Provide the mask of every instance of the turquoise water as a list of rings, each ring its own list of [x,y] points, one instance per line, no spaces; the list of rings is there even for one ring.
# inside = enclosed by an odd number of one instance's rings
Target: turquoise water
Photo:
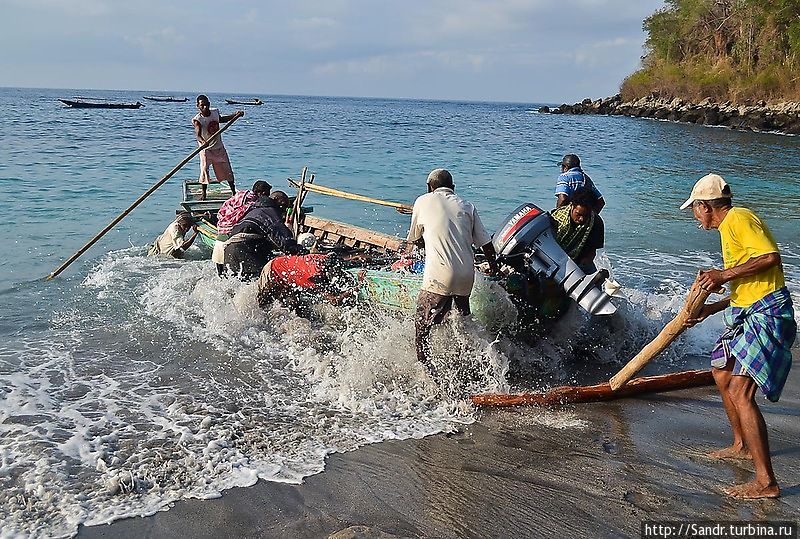
[[[295,482],[324,468],[324,455],[387,439],[428,435],[475,419],[466,402],[437,396],[414,360],[412,323],[380,313],[328,312],[314,325],[276,307],[264,313],[254,307],[252,286],[218,282],[207,260],[169,261],[145,258],[145,245],[168,225],[180,196],[180,180],[197,177],[197,160],[190,163],[54,282],[41,280],[193,149],[194,95],[185,103],[148,103],[140,110],[71,110],[55,100],[77,95],[136,102],[147,92],[124,91],[0,89],[0,104],[6,115],[0,163],[0,211],[10,217],[0,275],[0,430],[0,512],[7,518],[2,534],[73,535],[79,523],[92,524],[155,511],[180,498],[215,496],[223,489],[264,479]],[[476,103],[260,95],[266,105],[252,108],[223,135],[240,188],[262,178],[281,189],[307,165],[318,183],[378,198],[410,203],[423,191],[427,172],[441,165],[453,171],[457,191],[476,204],[488,228],[493,229],[519,204],[529,201],[549,208],[561,155],[576,152],[605,196],[606,248],[601,261],[626,288],[618,324],[588,338],[578,318],[565,320],[539,347],[521,348],[495,339],[484,327],[450,325],[439,342],[444,356],[477,358],[485,376],[471,391],[508,390],[505,372],[509,362],[528,361],[534,374],[528,385],[563,380],[563,362],[576,360],[575,349],[590,343],[592,361],[610,373],[679,309],[697,267],[720,266],[718,234],[697,229],[689,214],[678,210],[695,180],[711,170],[722,174],[733,186],[736,202],[757,211],[771,227],[781,247],[787,276],[796,302],[800,297],[800,246],[797,208],[800,203],[800,146],[796,138],[618,117],[538,115],[538,104]],[[404,236],[409,219],[386,208],[309,195],[316,214]],[[665,366],[685,366],[708,349],[721,325],[713,319],[686,335],[662,361]],[[224,114],[234,110],[221,95],[209,95]],[[580,421],[564,415],[562,428],[580,428]]]

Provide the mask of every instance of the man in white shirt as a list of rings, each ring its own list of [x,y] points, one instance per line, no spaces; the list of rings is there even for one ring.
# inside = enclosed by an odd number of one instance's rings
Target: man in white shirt
[[[176,258],[182,258],[185,251],[192,245],[198,234],[198,229],[190,213],[181,213],[154,242],[148,253],[151,256],[162,254]],[[185,240],[185,235],[191,228],[194,231],[190,238]]]
[[[425,248],[425,266],[415,319],[416,333],[416,348],[418,358],[435,377],[435,372],[427,357],[429,346],[428,339],[432,326],[441,322],[454,305],[461,315],[470,315],[469,298],[474,282],[474,246],[483,249],[492,273],[497,273],[496,254],[491,241],[491,237],[484,227],[474,206],[455,194],[452,176],[447,170],[439,168],[432,171],[427,178],[428,193],[419,197],[414,203],[411,226],[406,241]]]

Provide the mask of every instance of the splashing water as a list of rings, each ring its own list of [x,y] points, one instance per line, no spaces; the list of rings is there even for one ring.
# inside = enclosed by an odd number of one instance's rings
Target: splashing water
[[[228,140],[236,171],[245,183],[269,173],[273,184],[309,164],[327,184],[380,198],[409,202],[424,189],[424,174],[434,165],[451,163],[459,193],[478,205],[485,225],[493,231],[516,205],[529,200],[543,206],[553,200],[554,162],[568,150],[577,152],[609,203],[603,211],[609,259],[599,260],[625,288],[618,314],[605,322],[589,322],[577,309],[551,325],[538,339],[512,339],[507,328],[514,312],[501,296],[473,320],[450,319],[432,333],[434,356],[444,373],[441,390],[415,360],[411,320],[371,309],[318,309],[310,322],[275,304],[262,312],[255,304],[253,286],[217,279],[207,262],[146,259],[142,246],[121,250],[71,269],[46,286],[32,280],[53,270],[55,259],[74,251],[132,200],[194,146],[188,112],[180,108],[144,108],[121,124],[116,112],[65,111],[54,102],[61,90],[1,89],[0,95],[10,120],[1,178],[9,192],[41,193],[45,197],[0,197],[0,209],[19,217],[1,264],[0,415],[0,536],[69,536],[83,523],[99,523],[165,509],[174,499],[212,497],[228,487],[264,480],[294,482],[323,469],[326,455],[382,440],[424,436],[474,421],[475,413],[464,397],[475,392],[531,390],[569,383],[597,383],[627,360],[679,310],[697,267],[720,267],[719,237],[692,227],[691,217],[678,211],[699,171],[719,170],[735,187],[737,199],[767,220],[780,244],[789,290],[799,300],[800,254],[796,239],[797,180],[791,164],[800,162],[800,152],[794,139],[613,117],[531,115],[532,105],[425,102],[281,96],[270,107],[251,111]],[[163,230],[178,191],[167,187],[155,193],[106,237],[98,253],[150,240]],[[390,233],[405,234],[409,218],[344,200],[313,199],[317,213]],[[687,332],[653,364],[662,370],[682,368],[706,354],[722,326],[718,316]],[[586,424],[575,412],[530,409],[519,414],[518,427],[580,428]],[[111,99],[135,100],[136,92],[101,92]],[[175,127],[138,136],[156,121]],[[515,163],[513,190],[499,181],[510,177],[509,163]],[[431,126],[448,126],[447,136],[432,136]],[[64,181],[66,165],[81,182]],[[304,124],[297,118],[313,118],[313,136]]]

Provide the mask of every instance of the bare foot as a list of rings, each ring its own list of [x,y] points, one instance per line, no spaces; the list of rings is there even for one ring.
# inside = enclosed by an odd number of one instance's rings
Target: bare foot
[[[780,494],[780,488],[774,481],[765,486],[752,480],[752,482],[726,487],[721,490],[731,497],[743,499],[779,498]]]
[[[710,458],[722,460],[752,460],[752,457],[746,448],[737,446],[732,446],[708,453]]]

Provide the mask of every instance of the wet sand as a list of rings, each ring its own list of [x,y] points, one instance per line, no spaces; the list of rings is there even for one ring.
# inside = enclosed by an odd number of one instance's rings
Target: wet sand
[[[752,479],[752,466],[749,462],[713,461],[704,454],[730,443],[730,433],[719,396],[713,387],[611,402],[570,406],[552,410],[524,408],[483,412],[478,422],[451,434],[413,440],[385,442],[329,457],[325,472],[308,478],[301,486],[261,482],[251,487],[227,490],[220,499],[181,501],[168,511],[150,517],[125,519],[109,525],[80,528],[78,538],[228,537],[324,537],[346,529],[336,537],[607,537],[639,537],[641,520],[797,520],[800,509],[800,371],[796,364],[780,401],[774,404],[758,398],[768,426],[773,464],[784,495],[776,500],[742,501],[725,497],[720,487]],[[554,428],[543,424],[571,416],[586,422],[586,427]],[[370,528],[360,536],[354,526]]]

